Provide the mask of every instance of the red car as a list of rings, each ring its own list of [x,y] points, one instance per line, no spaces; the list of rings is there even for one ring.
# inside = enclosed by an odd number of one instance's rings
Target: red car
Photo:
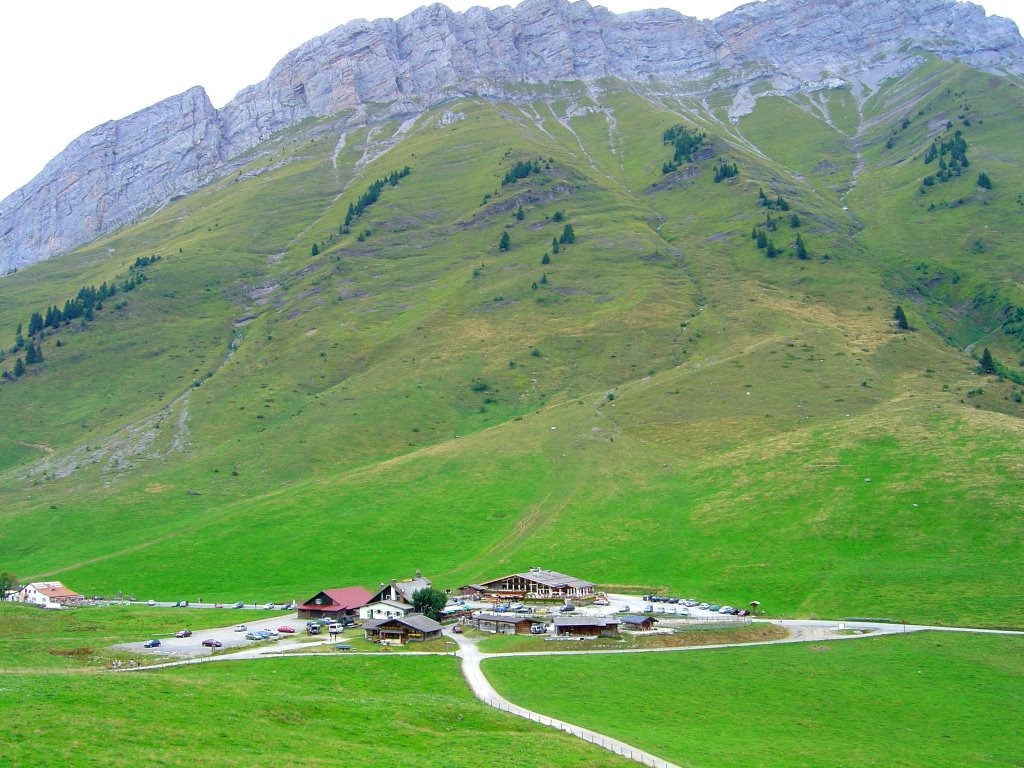
[[[295,629],[289,626],[280,626],[277,631],[283,634],[295,634]]]
[[[191,630],[185,629],[175,633],[175,638],[186,638],[192,636]]]
[[[222,647],[222,642],[212,638],[210,639],[206,639],[202,641],[202,645],[207,647],[216,648]]]

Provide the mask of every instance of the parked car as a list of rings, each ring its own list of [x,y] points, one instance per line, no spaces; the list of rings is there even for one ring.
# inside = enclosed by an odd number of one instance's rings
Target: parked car
[[[720,611],[721,607],[720,605],[714,604],[710,604],[712,605],[708,606],[707,610],[713,613],[716,613]]]
[[[161,646],[161,641],[158,639],[152,639],[144,643],[143,648],[152,648]]]
[[[655,612],[661,614],[665,613],[665,609],[663,606],[659,605],[655,607]]]
[[[731,606],[726,605],[721,607],[718,612],[721,614],[731,615],[734,610]]]
[[[275,605],[273,602],[269,602],[263,605],[263,609],[267,610],[271,610],[274,609]]]
[[[175,638],[186,638],[192,636],[192,631],[187,629],[183,629],[175,633]]]
[[[236,601],[238,602],[233,603],[231,607],[231,608],[236,609],[240,609],[244,607],[244,603],[241,601]]]
[[[247,627],[243,624],[239,624],[241,625],[237,625],[234,629],[235,632],[247,632]]]
[[[628,613],[630,612],[630,608],[628,605],[624,605],[619,608],[617,612],[620,613]]]
[[[246,633],[245,639],[250,640],[259,640],[264,639],[256,632],[251,631]]]
[[[739,611],[736,615],[743,617],[751,615],[749,610],[744,609]]]
[[[462,634],[463,630],[461,625],[455,625],[451,631],[455,634]]]
[[[261,639],[269,639],[273,636],[270,630],[263,629],[257,631],[257,633]]]
[[[559,609],[561,613],[566,613],[575,611],[575,606],[569,602],[568,604],[564,605]]]
[[[290,626],[280,626],[277,631],[282,634],[295,634],[295,629]]]
[[[676,608],[676,613],[681,616],[690,616],[690,610],[684,606]]]
[[[698,606],[698,607],[703,610],[707,610],[711,607],[710,606],[709,604],[705,602],[701,602]]]
[[[151,599],[147,601],[147,605],[150,606],[154,606],[156,605],[156,601]]]
[[[533,624],[530,629],[531,634],[546,634],[547,630],[547,624]]]
[[[297,603],[293,601],[288,604],[284,606],[283,605],[283,610],[293,610],[297,609]]]
[[[280,634],[278,630],[272,629],[268,631],[269,638],[276,639],[280,638]]]
[[[210,638],[202,641],[202,645],[206,647],[217,648],[222,647],[223,643],[215,639]]]
[[[306,631],[308,635],[319,635],[321,632],[321,626],[318,624],[314,624],[307,627]]]
[[[646,613],[650,613],[654,611],[654,606],[650,604],[646,604],[648,605],[645,605],[643,611]]]

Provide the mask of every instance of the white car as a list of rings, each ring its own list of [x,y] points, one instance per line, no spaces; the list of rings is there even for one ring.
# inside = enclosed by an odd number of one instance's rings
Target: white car
[[[273,610],[275,606],[273,602],[269,602],[263,605],[263,609],[268,610]]]
[[[147,601],[147,605],[150,606],[155,606],[156,604],[155,600],[150,599],[150,600]]]
[[[241,625],[237,625],[234,629],[235,632],[247,632],[247,627],[243,624],[239,624]]]

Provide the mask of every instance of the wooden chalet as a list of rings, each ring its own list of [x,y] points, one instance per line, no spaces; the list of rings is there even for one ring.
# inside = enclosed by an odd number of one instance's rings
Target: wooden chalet
[[[591,582],[557,572],[538,568],[532,568],[527,572],[513,574],[472,586],[481,586],[487,592],[506,599],[585,599],[593,597],[595,584]]]
[[[381,583],[379,591],[371,596],[367,603],[390,602],[398,602],[411,606],[413,602],[413,595],[418,591],[432,586],[431,580],[424,578],[418,569],[414,578],[402,580],[392,580],[388,583]]]
[[[627,615],[620,618],[621,628],[625,630],[640,631],[649,631],[653,629],[657,621],[653,616],[633,615]]]
[[[554,637],[578,637],[582,638],[591,637],[617,637],[619,633],[619,621],[615,618],[583,616],[562,616],[554,618]]]
[[[345,588],[323,590],[298,606],[298,618],[303,619],[312,619],[321,618],[336,619],[348,616],[355,616],[360,608],[370,602],[373,596],[369,591],[361,587],[349,587]]]
[[[530,634],[535,620],[519,614],[481,614],[471,619],[471,625],[480,631],[501,634]]]
[[[370,620],[363,624],[365,639],[373,642],[391,644],[399,644],[403,645],[408,642],[420,642],[441,637],[442,627],[439,623],[422,614],[409,614],[405,616],[398,616],[387,619]]]

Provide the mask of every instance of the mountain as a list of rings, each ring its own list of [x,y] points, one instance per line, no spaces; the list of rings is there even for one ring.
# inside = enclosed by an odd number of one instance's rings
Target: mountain
[[[447,588],[538,565],[621,589],[662,589],[737,605],[756,599],[773,615],[860,616],[994,626],[1020,624],[1012,611],[1024,574],[1020,443],[1024,420],[1024,150],[1024,88],[1010,47],[990,44],[1002,22],[983,19],[969,5],[899,4],[939,30],[889,50],[849,41],[850,62],[807,70],[806,31],[786,45],[735,31],[753,13],[766,31],[782,4],[754,5],[699,28],[735,42],[719,61],[762,47],[793,63],[719,66],[699,81],[626,80],[629,62],[610,56],[621,75],[545,82],[466,82],[438,102],[377,103],[369,63],[351,71],[359,100],[330,102],[310,64],[338,45],[309,44],[234,105],[282,98],[302,82],[305,106],[292,117],[252,105],[252,135],[240,133],[196,91],[163,107],[162,130],[111,128],[92,136],[97,145],[130,136],[138,174],[194,174],[198,188],[167,186],[168,198],[111,232],[0,280],[0,568],[24,578],[58,578],[81,593],[256,601],[300,599],[323,586],[378,583],[417,570]],[[530,50],[521,19],[580,14],[628,28],[655,20],[694,25],[662,12],[613,17],[598,9],[556,3],[457,15],[436,7],[420,11],[409,35],[423,41],[439,18],[459,31],[482,25]],[[338,67],[379,50],[363,44],[395,23],[349,25],[326,37],[351,40]],[[426,93],[439,93],[438,76],[413,68],[413,46],[379,59],[402,63]],[[868,24],[883,23],[882,5],[832,5]],[[124,199],[101,195],[105,217],[133,215]],[[111,157],[107,173],[134,194],[129,175]],[[836,60],[842,36],[813,55]],[[581,35],[614,51],[615,36]],[[565,65],[573,78],[596,58]],[[541,59],[524,53],[516,77]]]
[[[399,20],[353,21],[307,43],[286,56],[263,82],[245,89],[220,110],[214,109],[204,91],[197,87],[120,120],[101,125],[75,140],[32,181],[0,203],[0,273],[73,249],[231,171],[230,161],[274,134],[305,119],[346,112],[346,127],[354,128],[396,116],[412,117],[457,96],[476,95],[499,99],[520,99],[542,84],[617,78],[649,91],[673,95],[707,95],[756,79],[770,79],[775,90],[814,90],[822,82],[857,84],[862,78],[877,80],[911,65],[910,47],[998,72],[1024,73],[1024,43],[1012,21],[986,15],[981,7],[953,0],[834,0],[830,2],[779,0],[748,4],[713,21],[699,21],[665,9],[617,15],[581,0],[528,0],[517,7],[456,13],[441,5],[426,6]],[[735,114],[748,109],[744,100]]]

